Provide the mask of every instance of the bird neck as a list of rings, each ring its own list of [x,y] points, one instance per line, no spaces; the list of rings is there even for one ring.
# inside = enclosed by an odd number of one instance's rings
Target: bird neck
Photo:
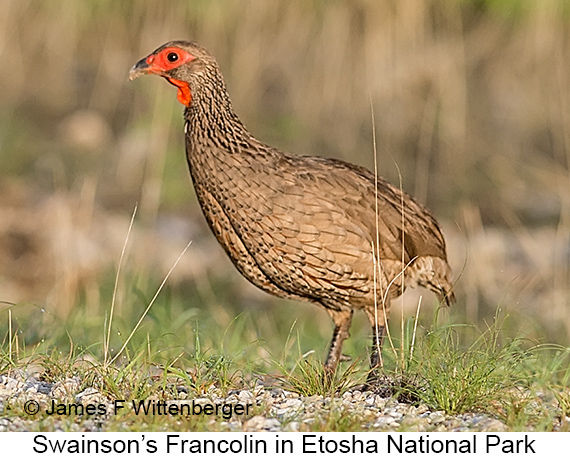
[[[190,84],[192,95],[192,101],[185,111],[186,128],[186,134],[193,147],[197,148],[206,147],[214,147],[221,148],[229,152],[241,150],[257,149],[257,140],[250,134],[233,109],[231,101],[224,82],[219,72],[214,72],[210,77]]]

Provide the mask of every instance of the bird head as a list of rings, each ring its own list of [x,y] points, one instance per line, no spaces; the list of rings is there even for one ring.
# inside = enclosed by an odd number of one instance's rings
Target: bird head
[[[217,68],[217,65],[213,57],[202,47],[194,42],[178,41],[173,41],[164,44],[146,57],[137,62],[131,69],[129,73],[129,80],[133,80],[142,75],[149,74],[155,74],[165,78],[169,82],[178,88],[177,98],[184,106],[189,106],[192,99],[192,86],[195,80],[196,76],[202,74],[209,67]]]

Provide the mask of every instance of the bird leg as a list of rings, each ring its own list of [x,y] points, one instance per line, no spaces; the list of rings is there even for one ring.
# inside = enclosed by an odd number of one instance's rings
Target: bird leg
[[[328,313],[333,319],[335,326],[333,334],[325,364],[325,372],[329,375],[334,376],[339,362],[342,358],[342,347],[343,343],[349,336],[349,330],[351,323],[353,314],[353,310],[348,310],[344,309],[338,310],[327,308]]]
[[[370,370],[367,377],[367,383],[371,384],[379,380],[380,378],[378,370],[382,365],[381,351],[384,337],[386,333],[386,328],[387,320],[386,315],[388,310],[384,305],[383,309],[373,310],[375,309],[365,309],[365,312],[372,326],[372,344],[370,356]]]
[[[372,339],[372,344],[370,358],[370,370],[367,377],[367,382],[375,381],[379,379],[379,375],[378,370],[381,366],[381,353],[383,341],[385,333],[385,325],[376,325],[372,327],[373,332]]]

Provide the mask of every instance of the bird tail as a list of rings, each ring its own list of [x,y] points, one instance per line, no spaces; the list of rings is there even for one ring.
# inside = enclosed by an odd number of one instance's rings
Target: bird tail
[[[449,289],[442,297],[442,301],[445,301],[446,306],[450,306],[456,302],[456,298],[454,293],[453,290]]]
[[[451,286],[446,280],[446,284],[432,282],[430,281],[427,285],[430,290],[437,294],[440,301],[449,307],[456,302],[456,298]]]
[[[417,258],[413,265],[413,270],[416,277],[417,284],[424,286],[438,295],[440,301],[448,306],[452,305],[456,300],[453,290],[453,285],[451,281],[452,273],[449,265],[446,260],[436,257],[426,256]]]

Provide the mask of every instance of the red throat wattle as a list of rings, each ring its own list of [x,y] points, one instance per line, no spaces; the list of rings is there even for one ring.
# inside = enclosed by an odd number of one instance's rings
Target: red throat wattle
[[[191,92],[188,83],[183,81],[177,80],[170,78],[166,78],[169,82],[178,88],[177,97],[179,102],[186,106],[190,106],[191,98]]]

